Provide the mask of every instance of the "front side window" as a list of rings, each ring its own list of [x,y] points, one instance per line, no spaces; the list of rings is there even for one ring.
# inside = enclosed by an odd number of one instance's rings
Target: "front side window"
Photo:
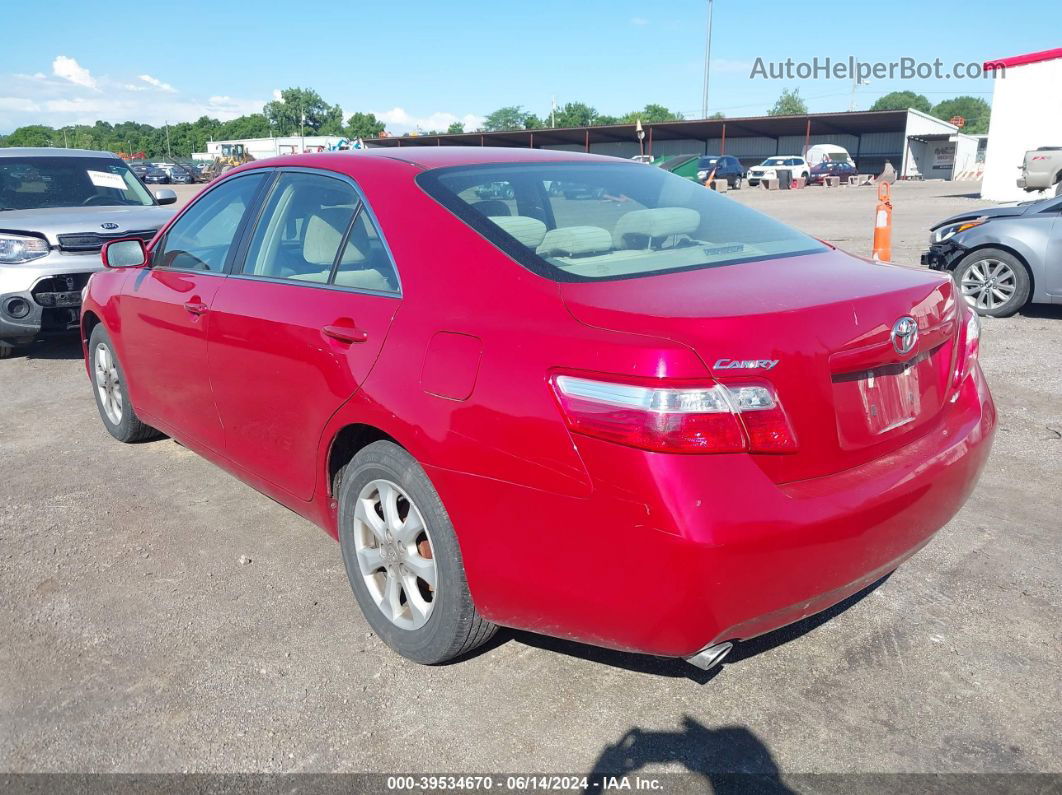
[[[223,272],[234,240],[244,217],[265,177],[265,172],[256,172],[227,180],[209,191],[176,220],[152,254],[153,267],[172,269]]]
[[[633,164],[587,164],[564,162],[461,166],[423,172],[416,180],[430,195],[528,269],[557,281],[586,281],[628,278],[673,271],[734,265],[744,262],[825,251],[823,244],[777,221],[666,171]],[[470,196],[468,187],[490,181],[506,181],[514,191],[506,214],[487,214]]]
[[[123,161],[117,158],[82,156],[42,156],[38,157],[0,157],[0,208],[8,210],[102,206],[150,206],[154,204],[153,198]]]
[[[397,292],[397,278],[383,242],[355,190],[349,183],[328,176],[299,172],[283,173],[273,186],[250,242],[243,268],[243,275],[331,285],[386,292]]]

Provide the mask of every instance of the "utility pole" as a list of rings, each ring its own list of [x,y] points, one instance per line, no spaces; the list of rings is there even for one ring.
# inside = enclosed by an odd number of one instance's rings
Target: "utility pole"
[[[709,92],[709,75],[711,51],[712,33],[713,5],[713,0],[707,0],[708,5],[706,41],[704,67],[702,113],[702,118],[707,118],[708,114]]]
[[[856,98],[856,92],[858,87],[868,85],[871,83],[862,79],[855,75],[853,78],[852,88],[850,97],[849,112],[853,112],[855,110]]]
[[[551,128],[556,126],[555,122],[556,102],[555,94],[552,98],[551,111],[551,122],[550,124]]]
[[[167,152],[167,157],[172,160],[172,154],[170,142],[170,134],[168,124],[168,120],[165,123],[166,134]]]

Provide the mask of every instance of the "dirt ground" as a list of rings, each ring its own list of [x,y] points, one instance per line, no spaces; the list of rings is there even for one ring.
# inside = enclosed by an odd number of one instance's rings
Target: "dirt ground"
[[[821,617],[743,645],[720,669],[704,675],[686,663],[607,651],[518,632],[503,632],[479,655],[432,669],[404,662],[374,638],[353,602],[336,543],[317,529],[169,440],[124,447],[101,426],[76,344],[42,344],[0,367],[0,771],[170,771],[587,772],[614,764],[646,770],[743,771],[785,776],[803,772],[1062,772],[1062,611],[1060,551],[1062,463],[1062,307],[1033,307],[1015,318],[985,322],[982,363],[999,404],[1000,428],[986,473],[969,503],[932,543],[879,587]],[[874,190],[808,190],[788,194],[746,190],[730,195],[854,252],[869,254]],[[895,259],[916,263],[932,222],[975,204],[973,183],[924,183],[896,187]]]

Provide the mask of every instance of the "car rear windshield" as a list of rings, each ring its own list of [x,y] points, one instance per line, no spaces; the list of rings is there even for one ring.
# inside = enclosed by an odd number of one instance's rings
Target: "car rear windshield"
[[[463,166],[426,171],[416,181],[434,198],[511,257],[534,272],[557,281],[591,281],[621,279],[685,270],[734,265],[746,262],[825,251],[823,244],[781,223],[684,178],[643,164],[545,162],[534,163]]]
[[[45,156],[41,157],[0,157],[0,208],[18,210],[65,207],[98,206],[147,206],[155,204],[152,197],[124,162],[118,158]]]

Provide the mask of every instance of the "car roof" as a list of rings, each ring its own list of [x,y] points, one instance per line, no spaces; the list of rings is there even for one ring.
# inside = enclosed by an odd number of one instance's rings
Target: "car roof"
[[[14,147],[6,148],[0,147],[0,158],[12,157],[103,157],[120,159],[115,153],[107,151],[62,148],[44,147]]]
[[[558,162],[616,163],[621,162],[641,167],[626,159],[568,151],[535,149],[519,147],[500,147],[417,146],[413,147],[379,147],[360,150],[290,155],[256,161],[241,167],[240,171],[261,167],[295,166],[302,165],[328,169],[344,173],[353,173],[357,168],[357,163],[371,157],[375,162],[390,161],[398,167],[402,164],[428,169],[465,165],[512,163]]]

